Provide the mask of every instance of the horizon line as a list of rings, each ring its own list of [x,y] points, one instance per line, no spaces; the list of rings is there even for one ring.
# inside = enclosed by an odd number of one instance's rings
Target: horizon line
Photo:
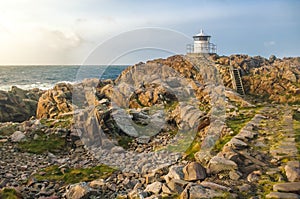
[[[132,64],[124,64],[126,63],[118,64],[85,64],[87,65],[81,64],[0,64],[0,66],[132,66],[140,62],[138,61]],[[252,57],[256,57],[258,56],[263,58],[268,59],[268,57],[260,55],[253,55],[245,53],[233,53],[228,55],[224,54],[221,55],[217,53],[215,54],[219,56],[220,57],[228,57],[238,55],[246,55]],[[279,56],[273,54],[276,58],[282,59],[289,58],[299,58],[300,56],[300,55]],[[161,59],[161,58],[152,58],[154,59],[149,59],[145,61],[139,61],[145,63],[150,60]],[[179,54],[177,55],[181,55],[183,54]],[[272,56],[271,54],[269,57]],[[164,59],[166,59],[167,58],[162,58]]]
[[[89,64],[83,65],[85,64],[0,64],[0,66],[130,66],[135,64]]]

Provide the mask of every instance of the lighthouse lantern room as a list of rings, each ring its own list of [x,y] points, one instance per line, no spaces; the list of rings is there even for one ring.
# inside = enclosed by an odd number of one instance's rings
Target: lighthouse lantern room
[[[197,53],[206,54],[211,54],[216,53],[216,45],[212,43],[210,43],[210,40],[211,36],[204,33],[202,29],[201,29],[200,33],[194,36],[193,35],[194,43],[195,44],[189,44],[187,47],[187,53],[194,53],[199,54]]]

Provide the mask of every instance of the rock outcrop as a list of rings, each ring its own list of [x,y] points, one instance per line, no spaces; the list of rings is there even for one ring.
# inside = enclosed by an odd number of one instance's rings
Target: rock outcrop
[[[10,91],[6,92],[4,91],[0,91],[0,122],[21,122],[29,119],[30,117],[35,116],[37,107],[37,103],[40,96],[42,92],[38,89],[34,89],[26,91],[14,86],[13,86]]]
[[[41,96],[38,103],[37,112],[36,111],[37,118],[55,118],[62,114],[70,112],[73,110],[72,101],[72,92],[73,86],[70,84],[64,83],[60,83],[56,85],[55,84],[54,88],[47,91]]]
[[[37,106],[36,115],[37,118],[58,118],[63,117],[67,115],[72,115],[73,111],[82,107],[96,103],[95,98],[95,94],[92,89],[96,87],[100,82],[98,79],[86,79],[82,82],[77,84],[61,83],[56,84],[53,88],[48,90],[39,98]]]
[[[299,63],[297,58],[278,59],[273,56],[268,59],[238,55],[227,57],[211,56],[209,62],[209,57],[191,58],[177,55],[164,59],[157,59],[129,67],[115,80],[100,81],[96,79],[85,80],[81,83],[75,84],[59,83],[54,88],[47,91],[39,98],[40,90],[26,91],[15,88],[9,92],[0,92],[0,116],[6,113],[2,111],[2,102],[18,108],[25,107],[24,114],[5,115],[6,118],[13,117],[21,121],[26,112],[28,118],[26,99],[34,100],[38,118],[20,123],[0,123],[0,167],[4,172],[0,172],[0,199],[5,188],[14,186],[26,198],[176,198],[264,198],[299,198],[300,190],[300,164],[298,158],[296,130],[300,127],[292,113],[299,113],[299,106],[292,106],[268,105],[260,109],[254,100],[250,104],[247,97],[240,96],[231,89],[230,65],[241,70],[246,91],[252,95],[262,95],[269,100],[298,103],[299,71]],[[117,169],[105,168],[103,163]],[[220,84],[221,77],[227,89]],[[67,179],[71,173],[77,176]],[[218,75],[218,69],[222,76]],[[68,183],[64,180],[73,181]]]
[[[300,81],[300,57],[290,58],[285,58],[281,59],[271,56],[269,60],[259,56],[252,57],[247,55],[243,55],[219,56],[214,55],[210,58],[215,61],[217,67],[222,75],[223,82],[226,87],[233,88],[230,74],[229,65],[240,70],[244,87],[246,94],[250,94],[262,99],[283,103],[289,102],[292,103],[299,103],[300,99],[300,87],[299,89]]]

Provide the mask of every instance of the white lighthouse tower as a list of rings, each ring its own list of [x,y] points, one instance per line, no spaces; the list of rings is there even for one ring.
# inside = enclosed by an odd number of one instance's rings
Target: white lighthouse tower
[[[210,43],[210,40],[211,36],[204,33],[202,29],[201,29],[200,33],[194,36],[193,35],[194,43],[193,45],[188,45],[187,48],[188,53],[194,53],[199,54],[197,53],[206,54],[211,54],[216,53],[216,45],[212,43]]]

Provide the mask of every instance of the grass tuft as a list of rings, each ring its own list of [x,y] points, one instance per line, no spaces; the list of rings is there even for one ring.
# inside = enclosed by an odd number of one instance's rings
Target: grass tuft
[[[14,133],[17,129],[17,125],[15,124],[10,124],[12,125],[8,125],[6,126],[0,127],[0,136],[8,136]]]
[[[295,140],[298,151],[298,157],[300,157],[300,121],[294,120],[293,121],[293,126],[295,133],[295,138],[296,138]]]
[[[117,138],[118,144],[120,146],[124,148],[124,149],[128,149],[130,148],[130,144],[133,140],[133,138],[128,136],[121,136]]]
[[[22,198],[21,194],[16,191],[15,189],[11,188],[5,188],[1,190],[0,191],[0,198],[3,199],[20,199]]]
[[[72,116],[68,116],[63,119],[41,119],[41,124],[50,128],[70,128],[71,126],[73,117]]]
[[[186,157],[187,159],[192,161],[195,160],[194,154],[199,151],[201,146],[200,147],[200,143],[194,140],[191,144],[187,149],[185,152]]]
[[[66,144],[65,139],[60,137],[60,136],[52,134],[48,135],[44,134],[37,134],[40,136],[36,139],[34,139],[21,142],[18,144],[18,148],[22,151],[23,151],[36,154],[42,154],[48,152],[54,153],[55,154],[65,150],[66,146]]]
[[[217,153],[222,150],[223,146],[233,138],[231,137],[233,137],[238,134],[241,129],[253,118],[259,109],[259,108],[255,107],[257,108],[243,108],[244,113],[240,113],[238,116],[231,118],[227,119],[226,123],[228,127],[232,129],[233,133],[233,134],[228,135],[228,134],[219,139],[216,143],[213,150],[216,154]]]
[[[56,165],[54,165],[43,169],[32,177],[36,178],[39,181],[47,180],[52,181],[61,182],[64,184],[71,184],[80,182],[84,181],[86,182],[101,178],[106,178],[110,176],[116,169],[109,167],[105,165],[99,165],[94,167],[84,168],[60,168]]]
[[[293,115],[293,119],[300,122],[300,112],[296,111],[294,111]]]

